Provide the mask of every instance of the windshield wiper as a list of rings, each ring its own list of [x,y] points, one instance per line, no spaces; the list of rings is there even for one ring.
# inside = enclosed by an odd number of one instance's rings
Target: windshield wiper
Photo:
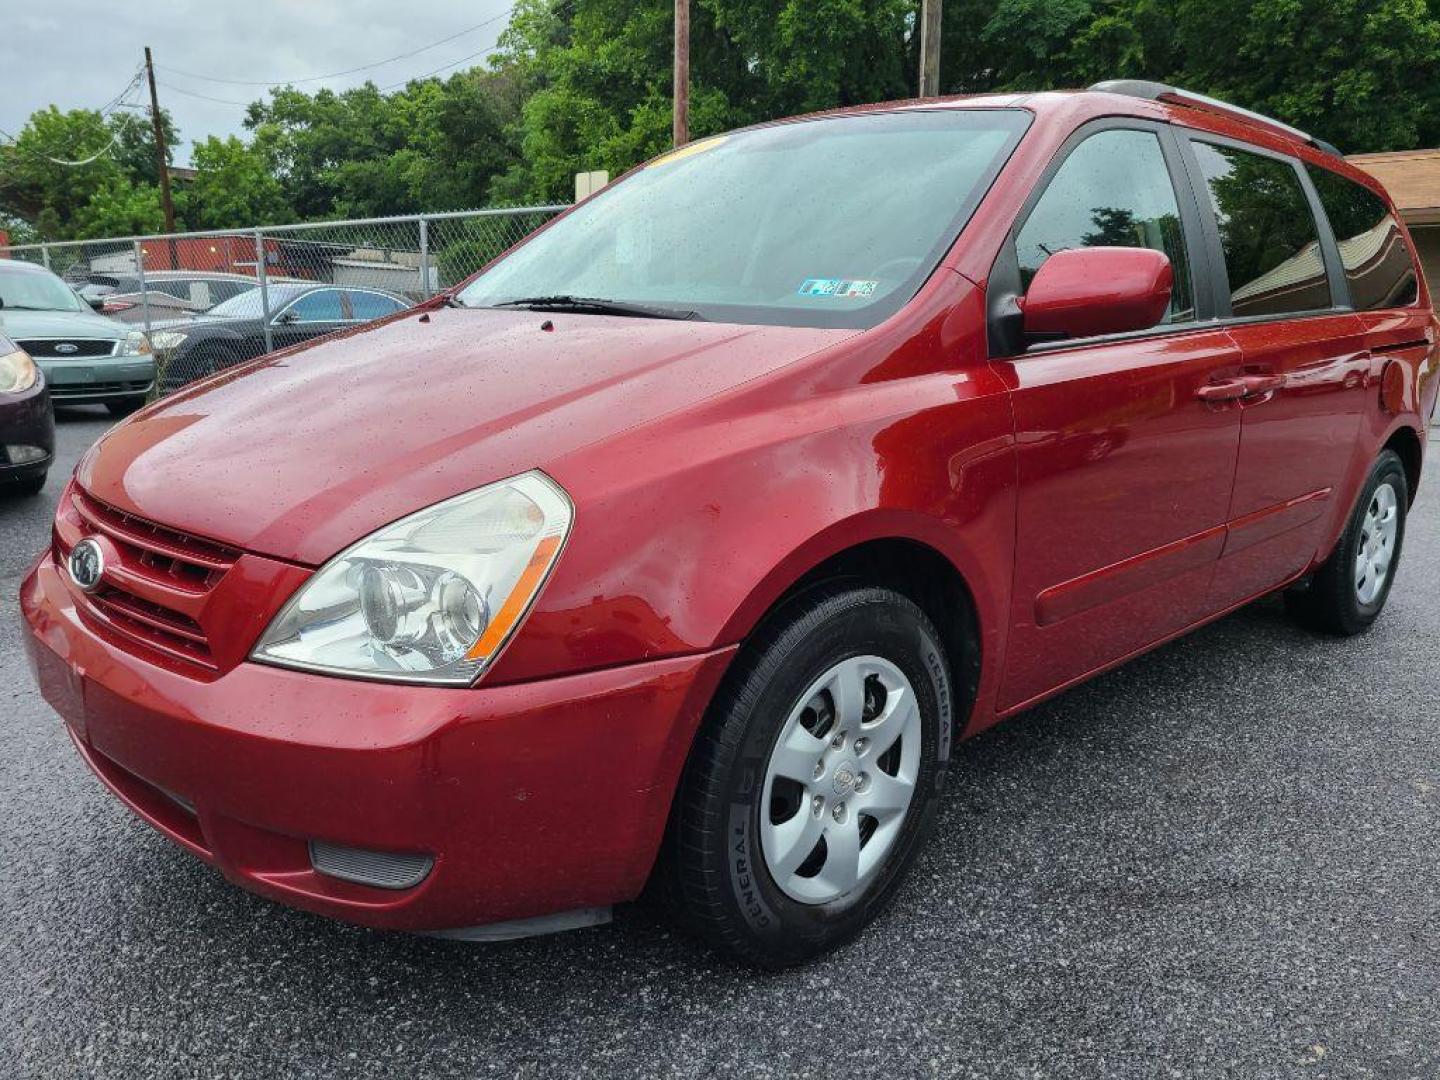
[[[498,308],[513,307],[539,311],[574,311],[588,313],[662,319],[691,320],[702,318],[694,311],[643,305],[597,298],[561,294],[545,296],[523,297],[491,305]]]

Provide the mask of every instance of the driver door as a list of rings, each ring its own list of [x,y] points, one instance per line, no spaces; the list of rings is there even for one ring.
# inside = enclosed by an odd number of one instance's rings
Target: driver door
[[[1041,264],[1057,250],[1088,246],[1146,247],[1162,251],[1171,260],[1175,281],[1169,310],[1159,325],[1142,332],[1057,342],[1020,342],[991,362],[1010,386],[1017,445],[1018,492],[1011,627],[998,706],[1014,711],[1193,624],[1204,616],[1209,581],[1223,545],[1240,439],[1240,413],[1231,403],[1205,401],[1199,393],[1216,371],[1236,366],[1240,354],[1224,331],[1203,319],[1211,304],[1206,255],[1193,196],[1170,131],[1141,121],[1106,120],[1082,128],[1057,155],[1059,162],[1031,199],[992,273],[989,290],[1011,288],[1022,295]]]
[[[335,288],[323,288],[304,294],[272,318],[272,340],[276,350],[321,336],[348,325],[348,315],[342,290]]]

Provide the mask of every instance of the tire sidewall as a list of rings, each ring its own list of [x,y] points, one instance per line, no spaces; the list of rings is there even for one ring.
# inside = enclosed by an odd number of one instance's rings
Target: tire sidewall
[[[1394,453],[1387,451],[1378,458],[1368,477],[1346,533],[1338,569],[1343,573],[1348,584],[1349,615],[1359,625],[1368,625],[1377,618],[1387,601],[1397,575],[1403,551],[1409,499],[1408,484],[1402,463]],[[1397,501],[1397,529],[1394,549],[1384,585],[1374,601],[1369,604],[1361,604],[1354,585],[1354,564],[1363,533],[1365,516],[1378,488],[1388,481],[1394,489]]]
[[[750,672],[737,701],[744,703],[733,721],[743,725],[737,750],[720,782],[727,891],[740,919],[767,952],[778,957],[804,956],[844,941],[867,923],[891,895],[934,816],[949,760],[954,726],[953,688],[938,635],[913,603],[885,590],[865,588],[825,599],[786,630]],[[915,794],[905,823],[882,867],[860,891],[816,906],[799,902],[779,890],[766,866],[760,841],[761,802],[770,754],[801,694],[835,663],[859,655],[878,655],[899,666],[914,689],[922,718],[922,753]]]

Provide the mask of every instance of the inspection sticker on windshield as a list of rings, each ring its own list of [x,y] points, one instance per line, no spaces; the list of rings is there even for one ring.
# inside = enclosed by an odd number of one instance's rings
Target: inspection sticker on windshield
[[[842,279],[805,279],[799,290],[799,295],[814,297],[859,298],[872,296],[880,283],[876,280]]]

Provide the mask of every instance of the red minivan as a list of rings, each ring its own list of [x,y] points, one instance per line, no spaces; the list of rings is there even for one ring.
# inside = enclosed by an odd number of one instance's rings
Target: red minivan
[[[1157,84],[1121,82],[1073,92],[886,104],[759,126],[694,143],[654,160],[557,219],[451,294],[362,330],[283,351],[190,387],[112,429],[83,459],[58,508],[52,545],[23,581],[21,599],[36,676],[88,764],[133,811],[238,884],[284,903],[374,927],[496,939],[597,922],[651,884],[704,936],[757,966],[794,964],[853,936],[894,892],[932,823],[954,741],[1277,589],[1302,622],[1333,635],[1362,632],[1381,612],[1397,566],[1436,392],[1436,325],[1410,242],[1383,190],[1327,146],[1275,121]]]

